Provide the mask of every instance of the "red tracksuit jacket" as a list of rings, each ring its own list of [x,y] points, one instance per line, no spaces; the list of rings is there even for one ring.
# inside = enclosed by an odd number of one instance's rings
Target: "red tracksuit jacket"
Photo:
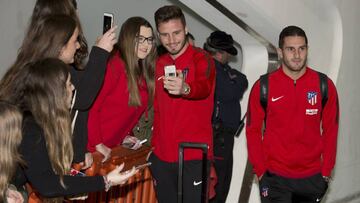
[[[211,119],[213,108],[215,81],[215,69],[214,62],[210,55],[200,48],[196,48],[189,45],[184,53],[173,61],[169,54],[165,54],[158,59],[156,66],[155,81],[156,79],[154,106],[154,125],[152,141],[155,155],[164,161],[171,162],[176,162],[178,159],[178,146],[180,142],[197,142],[209,144],[209,158],[211,158],[213,153]],[[185,81],[191,88],[190,94],[185,97],[169,95],[167,90],[163,88],[163,79],[157,80],[164,75],[164,66],[175,65],[177,70],[182,70],[185,78]],[[184,151],[184,160],[202,160],[202,155],[201,150],[194,150],[190,149]]]
[[[323,110],[321,103],[321,95],[319,78],[317,72],[307,67],[304,75],[295,81],[286,75],[281,67],[269,75],[268,102],[266,117],[266,129],[262,137],[262,126],[265,115],[265,113],[260,103],[260,90],[259,79],[254,85],[251,91],[248,107],[248,112],[246,128],[246,133],[249,158],[258,177],[268,170],[282,176],[292,178],[304,178],[315,174],[321,172],[323,176],[329,176],[335,164],[337,140],[339,115],[339,111],[338,98],[335,86],[332,81],[328,78],[328,100]]]
[[[144,79],[139,87],[139,93],[141,97],[141,106],[134,107],[128,105],[129,95],[127,84],[127,80],[124,61],[120,57],[118,52],[108,61],[104,82],[103,85],[89,113],[88,124],[88,142],[87,147],[90,152],[95,151],[95,145],[102,143],[108,147],[112,148],[120,144],[123,140],[125,136],[129,134],[137,123],[143,112],[146,110],[148,102],[148,93],[145,80]]]

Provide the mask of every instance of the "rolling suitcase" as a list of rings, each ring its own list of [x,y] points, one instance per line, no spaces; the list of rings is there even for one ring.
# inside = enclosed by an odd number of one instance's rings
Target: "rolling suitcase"
[[[208,179],[210,171],[209,163],[207,159],[208,151],[208,145],[203,143],[195,143],[182,142],[179,146],[179,163],[178,174],[178,203],[182,203],[183,201],[183,176],[184,156],[184,148],[201,149],[202,151],[202,185],[201,202],[203,203],[207,203],[208,201],[208,189],[209,181]]]

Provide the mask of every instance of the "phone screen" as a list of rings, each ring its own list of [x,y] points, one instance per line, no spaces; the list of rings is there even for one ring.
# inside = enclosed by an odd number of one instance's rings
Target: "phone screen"
[[[165,66],[164,69],[165,75],[166,77],[171,76],[176,76],[176,69],[175,65],[167,65],[169,66]]]
[[[123,147],[131,149],[133,147],[135,147],[133,146],[137,143],[128,142],[124,142],[126,143],[122,143],[122,145]]]
[[[104,13],[103,26],[103,33],[107,32],[112,26],[113,20],[113,16],[112,14]]]

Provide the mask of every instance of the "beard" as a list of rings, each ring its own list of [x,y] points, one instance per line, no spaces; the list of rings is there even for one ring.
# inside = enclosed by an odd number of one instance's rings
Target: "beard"
[[[302,63],[298,65],[294,65],[290,64],[295,62],[292,62],[289,60],[283,58],[282,62],[284,63],[284,64],[290,71],[295,72],[299,72],[305,68],[307,64],[307,57],[305,57],[305,58],[302,62]]]
[[[183,40],[181,43],[181,45],[179,49],[177,50],[173,50],[169,48],[171,47],[165,46],[170,54],[172,55],[176,55],[182,51],[186,43],[186,40]]]

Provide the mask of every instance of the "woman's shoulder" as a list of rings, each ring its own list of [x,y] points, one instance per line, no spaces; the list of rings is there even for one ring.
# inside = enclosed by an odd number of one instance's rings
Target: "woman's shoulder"
[[[121,53],[118,51],[117,51],[113,53],[110,57],[108,61],[108,64],[112,64],[120,66],[124,66],[125,65],[124,61],[121,57]]]
[[[119,75],[125,74],[125,63],[121,57],[120,52],[117,51],[109,58],[107,66],[107,71],[111,71],[111,73]]]

